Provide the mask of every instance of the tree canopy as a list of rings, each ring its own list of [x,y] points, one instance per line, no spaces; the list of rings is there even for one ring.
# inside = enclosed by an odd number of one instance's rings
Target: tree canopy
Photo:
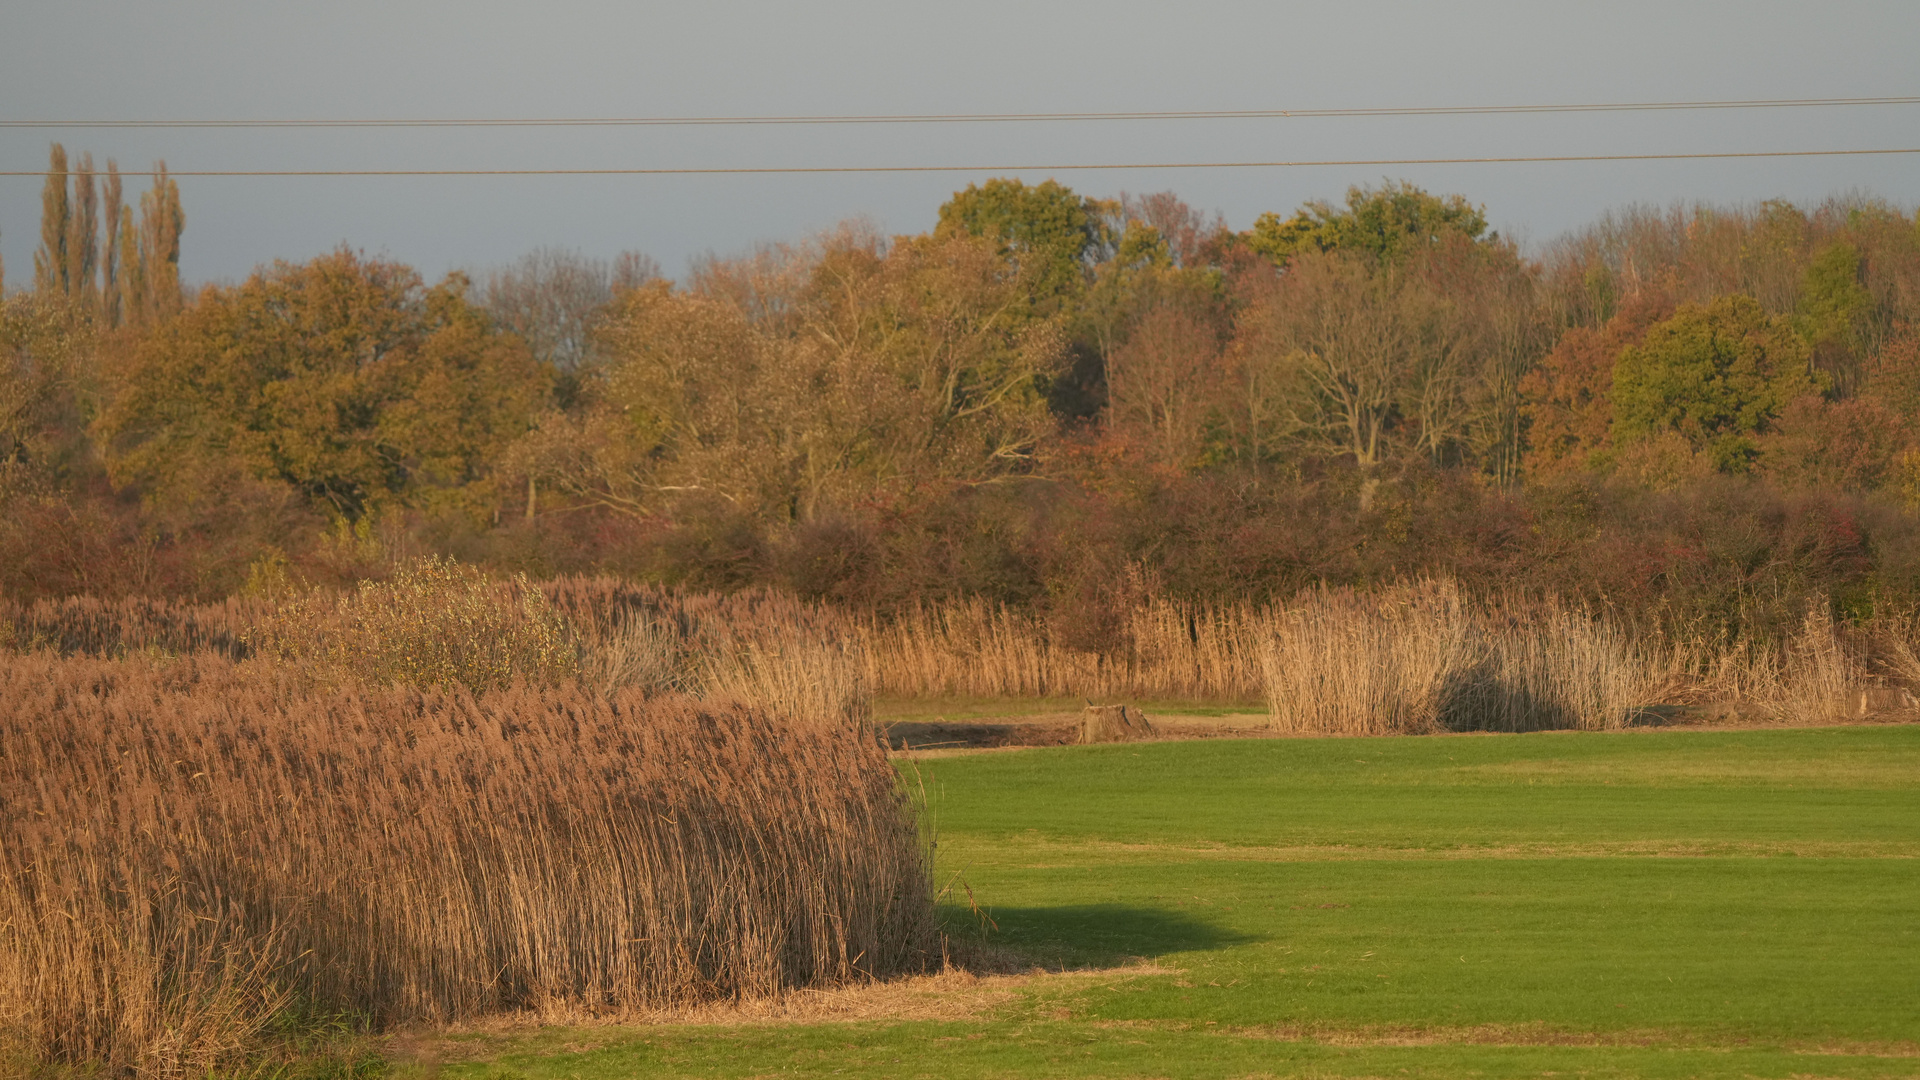
[[[192,501],[197,483],[227,465],[259,478],[283,481],[332,514],[355,519],[380,503],[415,501],[471,483],[484,475],[493,456],[524,428],[547,377],[517,339],[498,334],[466,297],[466,279],[456,276],[428,290],[408,267],[342,250],[303,264],[277,263],[234,288],[206,288],[192,305],[141,342],[120,378],[117,396],[97,423],[114,477],[162,500]]]
[[[1440,198],[1404,181],[1384,184],[1380,188],[1351,187],[1342,208],[1323,201],[1308,202],[1287,219],[1274,212],[1262,213],[1247,235],[1247,244],[1255,251],[1282,267],[1301,252],[1341,250],[1367,253],[1383,261],[1396,261],[1421,250],[1430,249],[1449,235],[1475,240],[1489,239],[1484,211],[1457,194]]]
[[[1755,299],[1735,293],[1704,305],[1684,304],[1674,315],[1650,327],[1641,343],[1623,350],[1613,370],[1612,391],[1615,438],[1624,442],[1672,431],[1711,455],[1717,467],[1735,472],[1746,467],[1758,450],[1753,437],[1763,433],[1791,400],[1825,389],[1827,379],[1810,366],[1810,348],[1785,317],[1768,316]]]
[[[1030,187],[1018,179],[993,179],[979,185],[970,185],[940,207],[937,234],[960,233],[992,241],[1027,266],[1026,281],[1034,298],[1058,310],[1059,304],[1081,292],[1088,269],[1087,259],[1099,241],[1099,216],[1091,202],[1051,179]]]

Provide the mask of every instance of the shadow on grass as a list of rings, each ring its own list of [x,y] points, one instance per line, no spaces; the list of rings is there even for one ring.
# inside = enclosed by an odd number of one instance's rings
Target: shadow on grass
[[[1219,949],[1255,941],[1260,938],[1210,923],[1188,912],[1117,904],[1093,904],[1051,907],[995,907],[984,911],[987,920],[968,908],[947,908],[942,917],[952,937],[1015,951],[1041,964],[1108,965],[1138,958],[1151,959],[1182,952]]]

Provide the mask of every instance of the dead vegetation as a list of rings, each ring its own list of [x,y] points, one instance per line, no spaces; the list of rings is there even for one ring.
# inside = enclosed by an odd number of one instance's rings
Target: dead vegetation
[[[1127,613],[1116,651],[1098,652],[1076,649],[1061,642],[1042,619],[974,598],[937,606],[924,605],[888,620],[869,620],[861,625],[871,684],[876,694],[899,697],[1064,697],[1254,701],[1264,694],[1258,646],[1266,626],[1265,610],[1253,607],[1191,605],[1149,598]]]
[[[23,656],[0,670],[0,1009],[10,1038],[34,1061],[95,1062],[142,1075],[179,1075],[231,1062],[289,1002],[386,1025],[531,1010],[616,1010],[755,997],[915,970],[936,951],[926,851],[911,807],[880,747],[842,730],[788,723],[763,708],[570,688],[317,688],[296,669],[202,657],[164,665]]]
[[[1830,722],[1914,706],[1920,625],[1889,616],[1844,626],[1816,607],[1785,642],[1722,646],[1637,638],[1605,616],[1540,599],[1477,596],[1432,580],[1368,593],[1315,589],[1274,607],[1203,608],[1149,600],[1129,616],[1118,653],[1088,653],[1062,645],[1041,620],[974,601],[866,620],[765,590],[720,597],[608,579],[506,580],[431,560],[351,591],[205,605],[77,600],[0,605],[0,1061],[98,1066],[125,1075],[182,1076],[251,1061],[268,1026],[290,1015],[344,1017],[374,1027],[520,1016],[865,1015],[859,986],[940,960],[927,849],[911,801],[871,727],[874,693],[1236,700],[1266,693],[1272,734],[1350,734],[1624,728],[1684,710],[1735,709],[1746,722]],[[1159,736],[1138,709],[1120,704],[1029,726],[1050,743]],[[1001,741],[940,721],[911,741]]]
[[[617,1014],[766,999],[919,970],[939,957],[928,858],[913,803],[878,742],[860,725],[867,703],[856,646],[830,614],[772,594],[718,599],[583,580],[530,585],[431,560],[350,592],[211,606],[69,602],[0,611],[9,649],[0,655],[0,1060],[179,1077],[247,1064],[288,1016],[341,1017],[374,1028],[502,1015]]]
[[[1602,730],[1623,727],[1645,700],[1650,672],[1624,636],[1601,622],[1548,603],[1523,607],[1475,604],[1449,583],[1426,582],[1372,594],[1316,590],[1274,613],[1262,656],[1274,728],[1293,733],[1380,735],[1472,730],[1523,731],[1558,729]]]
[[[1148,599],[1129,613],[1115,653],[1094,653],[1067,647],[1039,618],[975,600],[918,608],[894,620],[858,624],[873,692],[892,697],[1055,697],[1232,702],[1266,699],[1272,731],[1289,734],[1384,735],[1455,731],[1607,730],[1680,718],[1692,722],[1826,723],[1915,710],[1920,677],[1920,624],[1886,614],[1859,626],[1842,626],[1816,604],[1795,633],[1780,641],[1677,641],[1639,634],[1613,617],[1547,598],[1471,593],[1447,581],[1424,580],[1367,592],[1316,587],[1280,605],[1211,607]],[[988,746],[999,736],[958,736]]]
[[[761,703],[789,717],[830,726],[863,727],[871,718],[872,694],[866,643],[853,621],[833,610],[769,590],[750,590],[729,595],[694,592],[615,579],[573,577],[547,582],[542,588],[556,610],[566,618],[578,644],[583,682],[606,692],[623,688],[736,698]]]

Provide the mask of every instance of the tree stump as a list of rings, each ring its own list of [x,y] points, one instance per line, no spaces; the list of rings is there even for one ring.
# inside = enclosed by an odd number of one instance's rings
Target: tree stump
[[[1155,733],[1153,727],[1141,711],[1126,705],[1090,705],[1083,710],[1079,740],[1080,744],[1107,743],[1133,741],[1150,737]]]

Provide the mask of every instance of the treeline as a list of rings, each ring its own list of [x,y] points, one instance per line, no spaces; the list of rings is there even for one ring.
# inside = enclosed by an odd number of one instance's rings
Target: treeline
[[[89,256],[93,174],[56,151],[35,289],[5,299],[0,427],[6,509],[0,588],[22,597],[80,592],[212,595],[374,575],[393,558],[433,551],[537,573],[601,571],[722,588],[768,583],[881,611],[966,594],[1043,612],[1067,638],[1096,647],[1143,594],[1209,601],[1285,596],[1314,581],[1362,585],[1426,574],[1539,588],[1729,635],[1794,624],[1811,600],[1853,611],[1920,598],[1920,221],[1873,199],[1621,211],[1532,255],[1491,231],[1481,207],[1392,182],[1232,230],[1167,194],[1091,200],[1058,184],[995,180],[955,193],[928,235],[886,237],[856,223],[805,241],[697,263],[681,284],[635,253],[610,264],[548,249],[505,268],[428,284],[407,266],[345,250],[180,295],[178,191],[160,176],[135,228],[109,164],[107,208],[121,222],[104,257]]]

